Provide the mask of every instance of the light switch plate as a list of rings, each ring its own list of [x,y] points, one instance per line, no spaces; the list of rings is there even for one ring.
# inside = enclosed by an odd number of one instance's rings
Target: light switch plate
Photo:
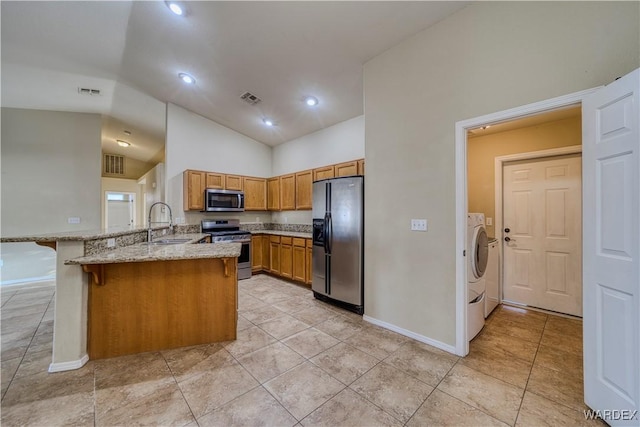
[[[491,217],[487,217],[486,220],[486,225],[488,226],[492,226],[493,221]]]
[[[427,231],[427,220],[425,219],[412,219],[411,222],[411,230],[414,231]]]
[[[116,246],[115,238],[109,238],[107,241],[107,247],[111,248]]]

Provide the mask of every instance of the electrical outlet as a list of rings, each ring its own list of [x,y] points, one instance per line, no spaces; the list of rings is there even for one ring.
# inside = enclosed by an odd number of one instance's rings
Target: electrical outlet
[[[109,238],[107,241],[107,247],[110,248],[115,247],[116,245],[116,243],[115,238]]]
[[[411,219],[411,230],[414,231],[427,231],[427,220],[425,219]]]
[[[68,223],[71,224],[80,224],[81,220],[80,221],[80,217],[68,217]]]
[[[492,226],[493,222],[491,217],[487,217],[486,220],[486,225],[488,226]]]

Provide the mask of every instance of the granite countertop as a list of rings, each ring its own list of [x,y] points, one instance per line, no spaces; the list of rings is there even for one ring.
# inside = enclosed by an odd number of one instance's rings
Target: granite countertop
[[[0,237],[0,242],[4,243],[15,242],[45,242],[68,241],[82,241],[116,237],[141,232],[145,232],[149,229],[145,227],[128,228],[119,228],[99,229],[89,230],[67,231],[34,235],[6,237]],[[168,228],[165,224],[164,226],[152,227],[154,231]]]
[[[312,233],[298,232],[285,231],[273,230],[255,230],[250,232],[253,234],[260,234],[275,235],[291,237],[306,238],[312,238]]]
[[[241,243],[194,244],[199,240],[207,235],[198,233],[196,234],[180,234],[171,236],[170,238],[187,238],[190,236],[198,236],[198,238],[193,238],[190,243],[163,245],[149,245],[145,242],[119,248],[112,251],[100,253],[93,255],[76,258],[69,260],[64,260],[66,265],[106,264],[117,263],[140,262],[190,259],[221,258],[227,258],[238,257],[241,252]]]

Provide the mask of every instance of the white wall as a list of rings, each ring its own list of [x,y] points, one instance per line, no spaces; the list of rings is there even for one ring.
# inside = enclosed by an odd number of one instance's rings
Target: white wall
[[[273,148],[273,176],[276,176],[299,171],[357,159],[365,157],[365,149],[364,126],[365,120],[363,115],[279,145]]]
[[[1,223],[3,236],[19,235],[76,230],[97,229],[101,227],[101,202],[100,197],[101,177],[101,118],[98,114],[77,113],[1,108],[2,131],[2,142],[1,150],[2,180],[1,184],[2,216]],[[67,224],[68,217],[81,217],[81,224]]]
[[[212,121],[173,104],[167,104],[166,162],[167,200],[177,218],[186,218],[186,223],[197,224],[204,214],[183,211],[183,199],[182,174],[185,169],[191,169],[261,177],[272,177],[271,156],[271,147],[265,145]],[[255,220],[256,215],[251,213],[240,215],[244,221]],[[226,218],[232,216],[221,214]]]
[[[456,316],[455,251],[455,122],[606,84],[640,66],[639,2],[476,2],[430,28],[392,48],[365,64],[365,122],[367,180],[365,188],[365,315],[447,345],[455,345]],[[425,233],[410,232],[410,218],[428,218],[429,231]]]
[[[165,202],[165,163],[160,163],[140,178],[138,182],[140,185],[142,218],[140,224],[148,227],[148,220],[149,210],[154,202]],[[162,210],[156,207],[152,213],[152,222],[168,221],[168,212],[162,212]],[[181,215],[180,211],[172,212],[175,215]]]

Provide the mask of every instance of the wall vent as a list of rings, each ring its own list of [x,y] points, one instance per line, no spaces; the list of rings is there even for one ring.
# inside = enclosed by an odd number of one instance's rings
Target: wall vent
[[[260,98],[254,95],[249,92],[245,92],[245,93],[241,95],[241,99],[250,104],[250,105],[254,105],[262,101],[261,100]]]
[[[96,96],[100,96],[101,95],[101,91],[99,89],[85,88],[78,87],[78,93],[82,95]]]
[[[103,165],[103,170],[105,175],[125,175],[125,157],[121,155],[109,154],[104,154]]]

